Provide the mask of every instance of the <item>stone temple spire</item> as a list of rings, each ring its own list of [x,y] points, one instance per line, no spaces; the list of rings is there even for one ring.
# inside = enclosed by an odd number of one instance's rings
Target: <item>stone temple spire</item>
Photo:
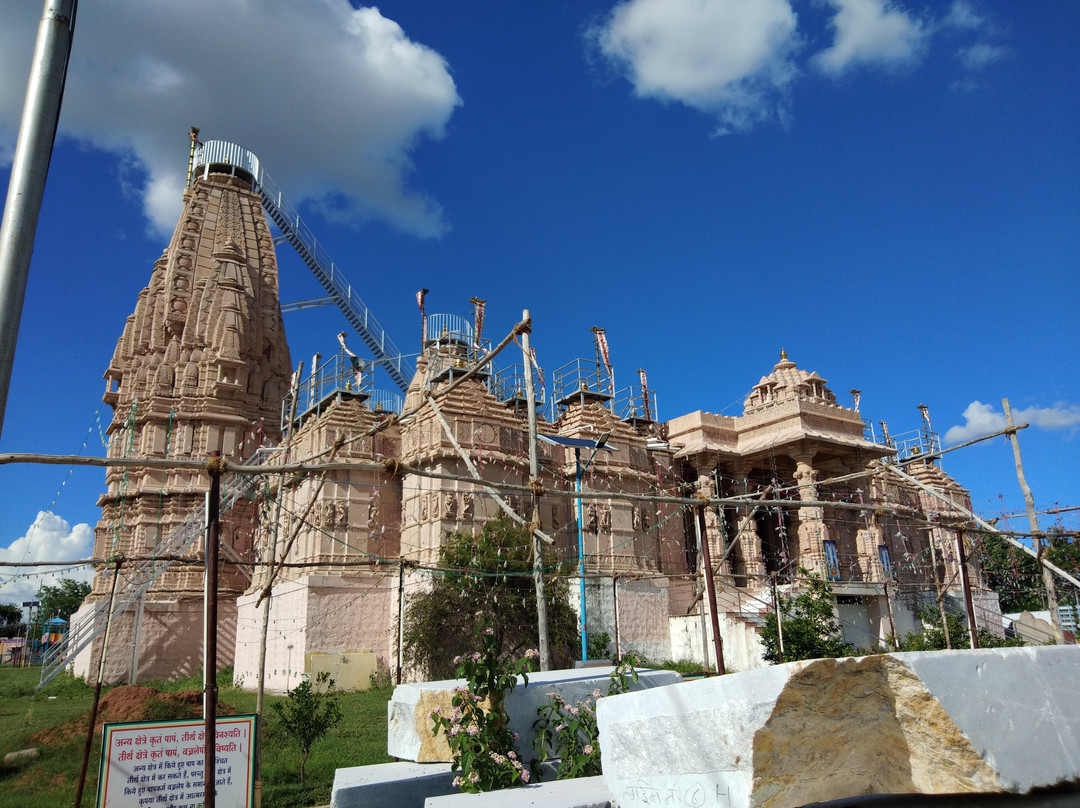
[[[210,172],[185,191],[184,209],[167,249],[155,264],[148,284],[139,294],[105,374],[105,402],[113,407],[109,457],[203,458],[215,451],[236,462],[278,438],[281,402],[288,389],[291,364],[280,311],[276,256],[259,196],[242,177]],[[201,503],[210,480],[204,471],[111,468],[106,475],[107,491],[99,500],[103,515],[95,530],[95,557],[152,556],[177,526]],[[154,608],[155,620],[131,617],[117,635],[130,647],[133,631],[139,631],[140,656],[155,668],[140,666],[139,675],[172,675],[199,664],[202,577],[201,566],[175,564],[158,577],[139,610]],[[227,515],[221,532],[226,555],[251,556],[251,527],[244,513]],[[222,580],[223,603],[243,590],[247,582],[235,568],[224,568]],[[105,596],[110,581],[99,574],[89,600]],[[131,654],[109,651],[109,664],[125,664]],[[194,556],[202,556],[201,538],[188,551]],[[226,665],[232,654],[231,642],[222,645]],[[184,632],[191,633],[191,642],[179,641]]]

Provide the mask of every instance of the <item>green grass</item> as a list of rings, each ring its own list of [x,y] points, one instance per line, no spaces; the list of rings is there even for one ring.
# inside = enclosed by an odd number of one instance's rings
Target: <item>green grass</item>
[[[267,696],[264,729],[263,808],[306,808],[329,803],[335,769],[391,761],[386,752],[386,707],[392,688],[364,692],[338,694],[346,718],[312,748],[304,785],[299,782],[299,751],[280,728],[268,705],[282,697]],[[93,688],[70,676],[60,676],[41,692],[36,691],[40,669],[0,667],[0,760],[6,753],[31,746],[30,737],[41,730],[50,729],[74,718],[87,717],[93,701]],[[40,758],[18,766],[0,765],[0,808],[69,808],[73,805],[85,741],[85,723],[80,732],[61,742],[42,746]],[[238,713],[249,714],[255,712],[255,693],[231,688],[229,672],[219,675],[219,700],[235,708]],[[94,739],[83,798],[83,806],[94,805],[101,756],[99,731]],[[202,689],[201,674],[187,679],[147,683],[165,692]]]

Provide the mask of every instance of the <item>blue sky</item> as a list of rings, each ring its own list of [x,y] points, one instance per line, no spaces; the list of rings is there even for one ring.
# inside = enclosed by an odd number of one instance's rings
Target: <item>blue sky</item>
[[[342,0],[219,0],[181,4],[114,0],[81,6],[64,110],[42,210],[0,451],[103,454],[95,413],[107,424],[102,375],[129,313],[177,219],[191,124],[206,138],[236,141],[257,153],[404,351],[418,351],[420,325],[413,294],[428,287],[427,311],[470,315],[469,297],[488,299],[486,334],[497,340],[529,307],[540,364],[548,371],[592,351],[590,325],[605,327],[620,384],[644,367],[665,419],[698,409],[739,415],[746,393],[786,350],[797,365],[825,376],[842,404],[860,387],[863,415],[900,433],[919,427],[918,403],[928,404],[935,429],[955,440],[998,428],[1003,396],[1032,427],[1020,433],[1027,475],[1039,508],[1076,504],[1080,383],[1077,378],[1080,161],[1077,154],[1080,6],[1073,2],[903,2],[875,0],[631,0],[625,3],[391,2],[356,10]],[[104,473],[56,466],[0,466],[0,560],[86,557]],[[29,1],[0,7],[0,180],[6,185],[40,5]],[[944,467],[971,490],[976,509],[990,515],[1023,509],[1008,442],[999,438],[948,456]],[[345,319],[331,307],[286,314],[293,363],[334,350]],[[284,303],[323,296],[294,254],[279,252]],[[0,600],[17,599],[43,581],[0,574]]]

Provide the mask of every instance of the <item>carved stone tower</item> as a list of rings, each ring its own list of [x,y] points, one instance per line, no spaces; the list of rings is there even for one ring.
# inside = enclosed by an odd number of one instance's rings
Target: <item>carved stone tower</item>
[[[184,193],[185,208],[167,249],[157,262],[127,321],[105,375],[105,402],[113,408],[108,455],[114,458],[206,458],[213,450],[234,463],[251,456],[263,444],[277,442],[281,400],[287,391],[291,365],[279,306],[276,256],[260,200],[246,177],[213,172],[213,167]],[[181,675],[199,668],[202,651],[202,565],[175,563],[157,575],[149,591],[114,623],[108,656],[107,680]],[[95,557],[152,558],[168,546],[177,528],[202,502],[210,481],[205,471],[110,467],[106,477],[107,491],[98,501],[103,513],[95,531]],[[235,598],[247,585],[247,579],[237,568],[224,565],[221,580],[219,661],[224,665],[232,660]],[[223,515],[221,537],[225,559],[251,556],[253,508],[240,506]],[[111,578],[99,572],[81,616],[108,594]],[[103,640],[97,639],[75,662],[79,673],[95,669]],[[200,535],[182,554],[201,559],[204,545]]]

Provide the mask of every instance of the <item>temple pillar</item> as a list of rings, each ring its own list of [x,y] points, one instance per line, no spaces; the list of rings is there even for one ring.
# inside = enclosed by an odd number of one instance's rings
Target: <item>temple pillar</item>
[[[882,514],[876,511],[866,511],[863,515],[866,524],[857,531],[856,538],[858,557],[857,562],[864,580],[877,582],[890,580],[891,576],[882,563],[880,548],[887,545],[882,519]],[[883,494],[871,480],[869,486],[869,494],[867,498],[860,494],[860,504],[883,502]]]
[[[829,537],[822,507],[810,505],[803,505],[798,508],[798,537],[799,545],[798,564],[812,573],[828,578],[824,544]],[[803,502],[815,502],[818,496],[816,487],[817,471],[812,467],[813,451],[790,454],[796,465],[795,478],[799,491],[799,499]]]
[[[715,568],[723,556],[725,548],[725,538],[722,524],[715,507],[710,505],[705,508],[705,532],[702,538],[703,542],[707,541],[710,555]],[[718,455],[712,454],[696,456],[692,462],[697,475],[697,485],[699,493],[711,499],[718,496],[714,479],[714,473],[718,459]],[[729,571],[727,561],[715,571],[721,574]]]
[[[754,506],[738,509],[736,519],[736,540],[743,565],[743,572],[748,578],[745,586],[753,582],[761,583],[765,581],[766,573],[760,538],[758,534]],[[732,473],[736,480],[735,484],[739,494],[745,496],[748,492],[748,477],[751,467],[747,464],[740,464],[732,467]]]

